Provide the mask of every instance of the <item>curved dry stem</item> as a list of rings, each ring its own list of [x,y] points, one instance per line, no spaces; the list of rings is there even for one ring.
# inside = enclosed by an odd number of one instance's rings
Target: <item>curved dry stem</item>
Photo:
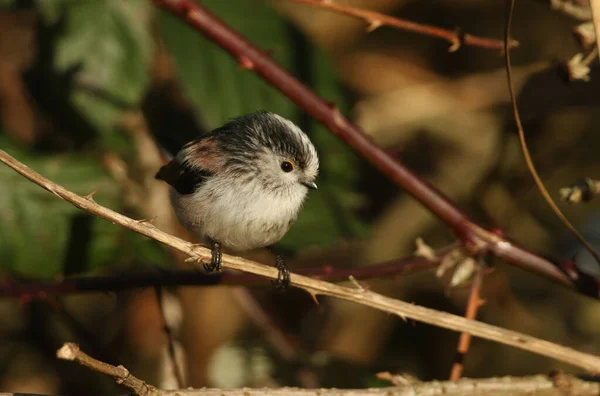
[[[517,128],[521,146],[527,166],[541,195],[554,212],[566,226],[597,261],[600,265],[600,255],[586,239],[582,236],[561,211],[552,198],[546,188],[537,171],[534,164],[527,144],[516,101],[516,97],[512,77],[512,72],[509,41],[514,5],[514,0],[509,0],[509,5],[506,23],[505,36],[505,57],[507,77],[510,96],[513,113]]]

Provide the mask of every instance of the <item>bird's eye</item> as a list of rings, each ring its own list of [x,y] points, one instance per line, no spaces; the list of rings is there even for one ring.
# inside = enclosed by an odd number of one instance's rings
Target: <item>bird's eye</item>
[[[294,164],[290,161],[283,161],[281,164],[281,168],[284,172],[288,173],[292,171],[294,168]]]

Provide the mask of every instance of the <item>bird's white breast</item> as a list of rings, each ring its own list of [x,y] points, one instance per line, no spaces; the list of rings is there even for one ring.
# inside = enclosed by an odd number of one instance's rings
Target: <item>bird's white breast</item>
[[[307,192],[304,186],[298,185],[279,193],[267,191],[257,182],[232,185],[231,180],[223,178],[213,177],[200,187],[194,194],[182,195],[171,189],[171,200],[179,221],[189,230],[202,237],[209,237],[221,243],[225,248],[235,251],[243,251],[271,245],[279,241],[293,224],[296,219]]]

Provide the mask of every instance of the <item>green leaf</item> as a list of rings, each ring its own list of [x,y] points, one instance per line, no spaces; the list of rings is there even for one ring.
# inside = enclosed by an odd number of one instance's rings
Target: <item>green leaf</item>
[[[328,245],[339,239],[360,236],[366,234],[366,227],[355,213],[364,200],[356,185],[360,171],[360,161],[348,147],[314,120],[308,119],[290,100],[251,71],[243,70],[237,61],[214,43],[169,14],[162,13],[160,19],[161,32],[187,94],[211,127],[217,127],[232,117],[262,109],[277,113],[297,123],[310,135],[320,154],[321,172],[318,182],[319,191],[312,192],[296,224],[279,244],[281,248],[293,250],[310,245]],[[336,79],[328,59],[295,30],[272,9],[262,2],[243,0],[205,0],[200,2],[261,48],[269,52],[277,62],[297,76],[304,75],[304,82],[310,84],[319,94],[345,111],[344,94]]]
[[[64,28],[54,45],[54,66],[58,72],[65,72],[76,67],[81,67],[76,76],[77,86],[71,94],[72,100],[92,125],[102,132],[112,131],[115,122],[127,108],[138,104],[145,90],[149,77],[148,73],[152,55],[153,44],[149,28],[152,5],[146,0],[109,1],[97,0],[53,0],[39,3],[46,24],[64,23]]]
[[[166,262],[165,255],[157,243],[100,218],[91,217],[89,231],[73,228],[76,216],[91,216],[33,183],[6,166],[0,165],[0,184],[3,188],[0,196],[0,269],[26,277],[51,277],[64,273],[66,264],[71,258],[76,266],[66,270],[70,273],[91,271],[109,266],[130,265],[133,260],[146,260],[158,263]],[[80,154],[58,155],[43,155],[29,153],[10,144],[6,137],[0,136],[0,147],[19,160],[49,179],[80,195],[85,195],[97,190],[93,200],[119,212],[122,200],[117,185],[101,166],[99,159]],[[77,233],[90,232],[86,239]],[[82,250],[81,254],[71,255],[78,249]]]

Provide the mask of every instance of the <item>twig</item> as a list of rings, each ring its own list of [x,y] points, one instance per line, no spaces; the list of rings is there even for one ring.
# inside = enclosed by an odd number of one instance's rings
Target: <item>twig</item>
[[[480,263],[472,283],[468,300],[465,316],[468,319],[475,320],[476,318],[479,307],[483,304],[480,294],[484,273],[484,268]],[[451,370],[450,381],[455,381],[459,380],[464,369],[464,360],[470,346],[471,338],[472,338],[470,334],[464,332],[460,334],[455,361]]]
[[[15,282],[11,280],[0,281],[0,297],[15,297],[27,300],[34,298],[42,299],[52,295],[71,294],[93,292],[116,292],[138,288],[162,286],[203,286],[226,285],[241,285],[248,286],[265,284],[262,278],[253,274],[225,272],[217,274],[208,274],[199,270],[172,270],[157,268],[151,271],[142,273],[128,273],[111,276],[94,276],[72,277],[54,281]],[[330,282],[346,281],[350,275],[360,280],[378,278],[390,278],[435,268],[439,263],[456,245],[452,245],[437,251],[435,259],[431,260],[423,257],[413,256],[372,265],[348,268],[334,268],[330,266],[299,269],[297,273]]]
[[[324,9],[363,20],[368,24],[367,31],[370,32],[383,25],[420,34],[443,39],[447,41],[451,44],[448,52],[456,52],[462,45],[475,46],[490,49],[503,50],[503,41],[499,40],[474,36],[470,34],[464,33],[458,29],[453,31],[390,16],[376,12],[353,7],[337,3],[333,1],[313,0],[287,0],[293,2],[307,5],[313,7]],[[520,44],[515,40],[511,40],[511,46],[515,47]]]
[[[81,351],[77,345],[72,343],[65,343],[57,352],[57,358],[65,360],[73,361],[90,368],[95,371],[114,377],[119,384],[122,384],[132,390],[136,396],[151,396],[158,394],[158,389],[133,376],[123,365],[115,366],[102,362],[93,358]]]
[[[333,105],[324,100],[273,61],[268,54],[256,47],[200,4],[189,0],[152,0],[158,7],[162,7],[183,20],[195,29],[201,32],[236,58],[244,68],[254,71],[316,119],[321,122],[362,156],[421,203],[437,217],[449,226],[461,241],[474,252],[489,253],[527,270],[541,275],[567,286],[574,287],[581,293],[599,298],[599,281],[578,271],[572,272],[567,268],[559,269],[552,262],[521,247],[496,232],[489,231],[469,220],[459,208],[434,187],[414,174],[402,164],[374,143],[360,128],[353,124]]]
[[[411,304],[380,295],[370,291],[340,286],[291,273],[290,277],[291,285],[305,290],[315,297],[319,295],[326,295],[357,303],[399,316],[408,318],[451,330],[467,332],[476,336],[540,354],[592,372],[600,372],[600,357],[592,355],[513,331],[471,320],[458,316]],[[146,236],[178,250],[196,260],[211,260],[211,250],[193,244],[159,230],[152,223],[137,221],[102,206],[95,202],[91,196],[80,196],[47,179],[4,152],[0,149],[0,160],[18,173],[64,200],[89,213]],[[268,266],[238,257],[223,254],[223,267],[251,273],[273,279],[277,278],[278,272],[276,268]]]
[[[600,392],[600,385],[592,382],[586,382],[571,376],[566,375],[521,377],[507,377],[484,379],[463,379],[457,382],[424,382],[416,381],[402,384],[394,387],[362,389],[314,389],[284,388],[274,389],[264,388],[218,389],[214,388],[167,390],[160,390],[147,384],[130,374],[124,366],[113,366],[94,359],[81,351],[77,345],[70,343],[65,343],[57,353],[58,358],[77,362],[98,372],[112,376],[120,383],[131,389],[136,396],[258,396],[273,395],[306,396],[357,396],[361,395],[382,396],[408,396],[425,394],[432,395],[453,395],[486,396],[492,394],[499,396],[506,395],[562,396],[569,394],[581,396],[596,395]]]
[[[168,354],[170,358],[174,376],[175,376],[179,389],[185,387],[182,371],[177,359],[175,349],[174,340],[173,340],[171,327],[167,321],[166,316],[164,310],[163,301],[162,286],[155,286],[155,293],[157,298],[157,302],[160,312],[161,317],[163,322],[163,326],[165,333],[167,337],[167,342]]]
[[[596,35],[596,45],[598,49],[598,50],[600,54],[600,1],[598,0],[589,0],[589,2],[592,14],[592,18]]]

